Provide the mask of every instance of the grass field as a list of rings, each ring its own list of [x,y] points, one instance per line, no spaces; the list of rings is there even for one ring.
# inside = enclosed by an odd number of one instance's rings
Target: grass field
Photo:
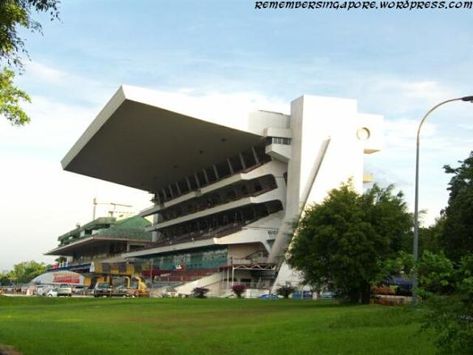
[[[235,354],[435,354],[431,339],[419,331],[418,315],[415,310],[377,306],[342,306],[327,302],[277,300],[201,299],[99,299],[77,298],[68,299],[0,297],[0,344],[7,344],[26,354]]]

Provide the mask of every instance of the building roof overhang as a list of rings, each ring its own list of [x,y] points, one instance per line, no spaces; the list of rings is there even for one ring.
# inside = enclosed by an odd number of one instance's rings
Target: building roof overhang
[[[78,226],[74,229],[62,235],[57,238],[58,240],[67,239],[67,238],[72,236],[77,235],[82,231],[99,228],[108,228],[113,224],[116,222],[116,218],[110,217],[100,217],[86,224],[81,226]]]
[[[236,119],[226,120],[226,117],[206,117],[200,112],[193,113],[184,105],[171,105],[152,92],[122,85],[62,160],[61,164],[64,170],[116,183],[151,192],[156,192],[171,183],[188,176],[198,170],[207,167],[254,145],[261,141],[262,137],[245,126],[247,118],[242,117],[240,124]]]
[[[129,238],[115,238],[96,236],[91,236],[76,241],[66,245],[60,246],[45,253],[44,255],[62,255],[69,256],[76,252],[80,253],[80,251],[88,248],[97,246],[105,244],[110,244],[119,242],[123,243],[132,242],[141,245],[141,244],[146,245],[153,243],[150,241],[140,240]]]

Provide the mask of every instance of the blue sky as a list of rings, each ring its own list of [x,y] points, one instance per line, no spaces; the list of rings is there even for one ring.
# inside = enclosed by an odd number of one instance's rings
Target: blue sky
[[[471,66],[473,59],[473,10],[432,10],[416,11],[382,10],[367,11],[253,10],[254,2],[247,0],[175,0],[131,1],[103,0],[92,1],[62,1],[60,21],[51,22],[41,16],[44,35],[24,33],[31,60],[17,83],[31,94],[33,102],[27,109],[33,119],[29,127],[17,128],[0,121],[0,162],[4,172],[0,177],[0,210],[2,214],[0,237],[4,246],[0,252],[0,270],[10,268],[12,264],[29,259],[51,261],[40,254],[56,246],[56,237],[73,228],[76,222],[85,223],[91,216],[91,198],[134,204],[138,209],[149,205],[148,196],[144,193],[61,171],[60,160],[120,84],[128,84],[146,87],[168,94],[184,94],[205,99],[224,96],[233,100],[289,111],[289,102],[302,94],[325,95],[357,99],[361,111],[384,115],[386,122],[386,142],[384,151],[367,159],[367,165],[381,184],[393,183],[404,192],[410,205],[413,191],[414,139],[417,122],[432,105],[446,98],[473,94]],[[424,130],[422,143],[421,208],[427,209],[426,223],[430,223],[446,203],[448,178],[441,167],[465,158],[473,148],[473,106],[456,102],[437,111]]]

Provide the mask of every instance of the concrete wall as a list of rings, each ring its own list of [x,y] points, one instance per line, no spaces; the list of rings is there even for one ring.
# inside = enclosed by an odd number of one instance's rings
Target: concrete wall
[[[281,261],[290,241],[291,224],[297,220],[301,212],[310,204],[323,202],[330,190],[337,188],[343,183],[351,182],[355,190],[362,194],[364,173],[363,158],[365,153],[374,153],[382,147],[382,117],[373,115],[361,114],[357,112],[357,104],[356,100],[309,96],[303,96],[291,102],[291,127],[292,133],[291,156],[288,165],[288,181],[286,201],[286,213],[279,232],[270,254],[269,261]],[[283,263],[280,269],[276,283],[283,284],[287,282],[296,283],[301,281],[301,276]]]
[[[228,245],[228,257],[231,258],[238,259],[242,259],[248,256],[249,255],[260,251],[265,252],[265,249],[261,243],[254,243],[250,244]],[[238,262],[235,260],[236,264]]]

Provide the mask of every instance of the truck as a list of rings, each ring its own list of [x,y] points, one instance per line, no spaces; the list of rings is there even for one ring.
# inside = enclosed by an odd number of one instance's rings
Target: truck
[[[135,275],[130,278],[127,277],[127,285],[128,293],[129,297],[149,297],[150,294],[145,282],[144,283],[144,279],[139,276]]]
[[[115,286],[107,282],[100,282],[95,285],[93,292],[93,297],[149,297],[149,291],[143,279],[139,276],[135,276],[129,277],[128,276],[121,280],[121,285]]]

